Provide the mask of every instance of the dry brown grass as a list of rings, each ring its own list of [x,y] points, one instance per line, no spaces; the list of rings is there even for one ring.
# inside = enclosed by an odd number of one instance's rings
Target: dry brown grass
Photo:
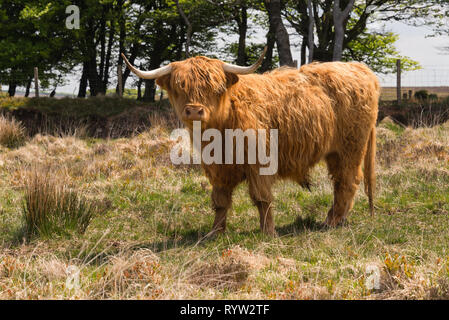
[[[425,90],[426,90],[431,94],[437,94],[439,98],[444,98],[448,96],[449,96],[449,87],[445,86],[442,86],[438,87],[403,87],[401,91],[402,95],[406,93],[407,95],[410,90],[412,91],[412,97],[416,91]],[[382,87],[381,94],[381,100],[385,101],[389,101],[396,100],[397,98],[397,91],[396,87]]]
[[[36,167],[28,175],[25,185],[25,191],[23,207],[25,237],[29,238],[38,235],[42,237],[52,237],[70,234],[72,232],[84,233],[94,215],[96,208],[74,189],[64,182],[61,178],[57,178],[57,172],[52,172],[50,167]]]
[[[26,137],[25,133],[25,129],[20,122],[17,121],[13,118],[7,118],[0,114],[0,145],[4,146],[8,148],[16,148],[21,146],[25,143]]]

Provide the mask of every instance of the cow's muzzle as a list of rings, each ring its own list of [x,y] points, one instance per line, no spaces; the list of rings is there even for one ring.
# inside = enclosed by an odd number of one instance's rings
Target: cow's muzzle
[[[204,106],[196,104],[190,104],[186,105],[182,113],[182,117],[184,121],[205,121],[207,116],[205,107]]]

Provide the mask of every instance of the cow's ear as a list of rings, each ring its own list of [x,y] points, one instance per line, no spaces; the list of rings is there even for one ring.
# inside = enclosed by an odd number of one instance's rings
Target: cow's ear
[[[170,88],[170,74],[169,74],[162,76],[156,79],[156,84],[160,86],[161,88],[165,90],[169,90]]]
[[[226,72],[225,75],[226,73],[227,84],[227,88],[231,87],[233,85],[239,81],[239,76],[233,73]]]

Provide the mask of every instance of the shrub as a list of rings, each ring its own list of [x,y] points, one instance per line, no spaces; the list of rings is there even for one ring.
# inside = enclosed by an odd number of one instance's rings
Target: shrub
[[[58,236],[67,236],[75,232],[80,233],[84,233],[92,218],[95,208],[82,196],[76,191],[70,189],[59,182],[57,182],[55,177],[50,176],[49,170],[35,170],[28,178],[26,182],[23,206],[23,211],[25,223],[25,236],[28,238],[35,235],[47,237]]]
[[[1,115],[0,118],[0,144],[6,147],[11,148],[16,148],[22,146],[25,142],[26,137],[25,134],[25,130],[21,123],[17,121],[13,118],[9,119]]]
[[[415,92],[414,97],[418,100],[427,100],[429,96],[429,94],[427,90],[420,90]]]
[[[429,94],[428,99],[432,101],[437,101],[438,99],[438,95],[436,94]]]

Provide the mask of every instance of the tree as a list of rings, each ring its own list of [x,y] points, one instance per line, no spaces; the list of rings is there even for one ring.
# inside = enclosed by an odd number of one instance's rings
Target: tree
[[[15,95],[17,86],[26,86],[26,94],[30,93],[31,82],[35,67],[39,67],[39,76],[43,88],[63,82],[59,74],[69,71],[71,66],[65,57],[70,48],[63,33],[60,28],[56,28],[58,21],[47,19],[52,10],[51,3],[44,1],[5,0],[0,3],[0,27],[2,31],[0,35],[0,81],[9,85],[8,93],[11,97]]]
[[[185,51],[185,56],[186,58],[190,56],[190,51],[191,39],[193,31],[192,25],[189,19],[182,8],[183,7],[179,4],[179,0],[176,0],[176,3],[177,9],[185,24],[187,28],[186,34]]]
[[[313,54],[314,60],[321,61],[330,61],[334,60],[334,48],[337,48],[335,55],[335,59],[340,59],[340,48],[342,56],[345,56],[345,52],[348,48],[349,44],[370,33],[368,26],[375,21],[383,21],[398,20],[411,22],[430,13],[434,9],[434,5],[430,0],[418,1],[412,0],[408,2],[392,0],[371,0],[355,1],[351,7],[352,0],[344,0],[338,1],[340,6],[334,11],[334,0],[291,0],[287,2],[282,14],[303,39],[301,63],[305,63],[305,55],[306,43],[309,48],[313,45]],[[315,36],[313,40],[309,38],[313,33],[310,32],[312,18],[314,22]],[[309,2],[312,7],[313,17],[310,17]],[[334,22],[334,16],[337,16],[337,28]],[[375,52],[382,54],[379,50]],[[343,25],[343,33],[341,28]],[[354,46],[353,50],[357,50]]]
[[[401,69],[405,71],[416,70],[421,68],[418,62],[414,61],[407,57],[400,55],[394,45],[399,36],[391,32],[380,32],[376,33],[372,33],[365,33],[356,39],[349,43],[347,48],[344,52],[342,58],[346,61],[362,61],[369,65],[372,70],[378,73],[388,74],[396,72],[396,63],[397,59],[401,59]]]
[[[246,42],[248,31],[248,1],[244,0],[240,0],[235,3],[233,14],[233,18],[237,25],[239,38],[238,41],[238,46],[236,63],[239,65],[246,65],[248,58],[246,48]]]
[[[285,65],[289,66],[293,66],[293,60],[291,52],[289,37],[287,30],[282,20],[281,11],[281,0],[265,0],[265,6],[269,17],[270,29],[274,34],[279,56],[281,66]]]
[[[355,0],[350,0],[346,5],[342,11],[341,7],[340,0],[334,0],[333,13],[333,20],[335,37],[334,38],[333,61],[340,61],[342,57],[343,49],[343,44],[345,35],[346,27],[348,21],[349,15],[353,8]]]
[[[308,17],[309,21],[308,26],[308,40],[307,44],[309,49],[309,60],[308,58],[309,63],[313,62],[314,54],[313,56],[314,50],[314,13],[313,9],[312,0],[308,0],[307,9]],[[305,51],[304,53],[304,60],[305,58]]]

